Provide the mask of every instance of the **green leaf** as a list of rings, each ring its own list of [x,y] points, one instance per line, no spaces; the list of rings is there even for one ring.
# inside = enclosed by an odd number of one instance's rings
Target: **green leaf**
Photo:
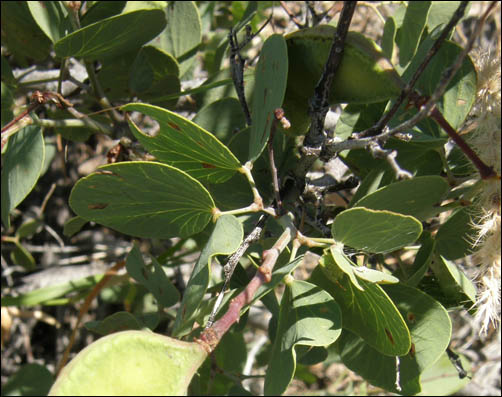
[[[94,2],[86,12],[81,18],[81,26],[84,27],[101,20],[121,13],[128,2],[126,1],[115,1],[111,2]]]
[[[452,327],[449,315],[447,311],[439,302],[420,290],[401,283],[385,285],[382,288],[395,303],[406,322],[411,334],[411,340],[415,347],[415,352],[408,353],[401,363],[403,371],[413,368],[407,360],[413,360],[418,367],[420,374],[426,368],[437,360],[444,353],[450,342]]]
[[[362,266],[355,265],[343,252],[343,245],[332,245],[330,248],[329,253],[322,256],[321,258],[327,271],[334,271],[333,277],[336,278],[341,274],[337,269],[333,269],[333,265],[338,266],[339,269],[348,276],[353,285],[357,288],[362,291],[364,290],[358,282],[357,277],[372,283],[383,284],[395,283],[399,282],[399,279],[389,274]],[[330,252],[331,257],[328,256]]]
[[[207,106],[214,102],[223,98],[230,97],[238,98],[231,77],[231,72],[229,68],[225,68],[215,73],[210,77],[200,86],[188,91],[195,99],[200,106]],[[253,94],[255,82],[254,70],[246,70],[244,73],[245,95],[249,104]]]
[[[409,351],[411,344],[409,331],[403,318],[390,298],[379,285],[367,282],[361,279],[357,280],[365,291],[355,288],[346,274],[337,279],[332,279],[332,273],[321,261],[319,266],[315,269],[311,276],[310,281],[321,287],[331,295],[339,305],[342,312],[343,328],[351,331],[363,338],[373,348],[385,355],[404,355]]]
[[[447,311],[436,301],[426,294],[414,288],[401,284],[396,284],[382,287],[398,308],[410,331],[412,344],[408,354],[399,357],[399,386],[403,389],[399,391],[396,386],[396,358],[383,355],[368,345],[360,338],[345,331],[337,343],[341,357],[345,365],[374,385],[402,395],[413,395],[420,391],[420,385],[418,381],[420,374],[443,354],[449,343],[451,335],[451,323]]]
[[[408,64],[415,54],[419,45],[421,36],[426,24],[431,3],[430,1],[422,1],[418,2],[409,2],[407,8],[401,28],[397,31],[396,41],[399,48],[399,61],[401,68]]]
[[[39,232],[42,228],[43,224],[44,224],[43,219],[39,218],[31,218],[26,221],[16,230],[16,234],[19,238],[23,238],[30,237]]]
[[[203,249],[190,277],[187,287],[177,314],[172,334],[179,337],[183,336],[190,332],[195,321],[194,316],[197,309],[202,302],[209,283],[210,267],[210,263],[213,256],[218,255],[230,255],[238,248],[242,241],[243,237],[243,231],[241,223],[232,215],[224,215],[219,217],[208,241]]]
[[[448,86],[443,97],[439,100],[437,106],[441,113],[454,129],[459,128],[469,113],[476,97],[477,77],[475,68],[470,58],[466,56],[461,67]],[[432,95],[439,83],[442,73],[453,64],[463,48],[457,44],[446,40],[427,66],[426,72],[421,75],[415,87],[424,95]],[[436,37],[429,37],[420,44],[417,54],[402,76],[404,81],[408,81],[422,62],[427,52],[435,41]],[[435,136],[447,136],[446,132],[442,131],[438,125],[430,119],[425,119],[417,125],[425,134]],[[389,125],[391,127],[405,119],[412,117],[418,111],[414,108],[403,114],[398,113],[394,119]]]
[[[32,271],[36,269],[36,265],[35,260],[29,251],[19,242],[15,242],[15,248],[10,255],[11,259],[15,265],[21,266],[28,271]]]
[[[446,25],[451,19],[461,3],[461,1],[450,1],[444,2],[432,1],[427,21],[427,27],[430,33],[439,26],[442,25]],[[468,16],[469,5],[468,7],[467,5],[465,17],[461,19],[461,21]]]
[[[396,22],[393,16],[386,17],[381,44],[382,50],[384,54],[387,59],[392,60],[394,51],[394,43],[397,31]]]
[[[141,330],[145,328],[145,327],[135,316],[128,312],[123,311],[119,311],[109,316],[102,320],[96,321],[89,321],[84,324],[85,328],[99,335],[108,335],[117,332],[128,330]]]
[[[410,215],[420,220],[425,220],[433,216],[439,212],[439,205],[449,188],[448,184],[442,177],[433,175],[427,176],[417,177],[390,184],[364,197],[354,204],[354,206],[363,207],[376,210],[387,210],[406,215]]]
[[[255,71],[255,87],[253,96],[252,111],[251,110],[253,121],[251,127],[249,160],[253,162],[258,158],[265,147],[268,141],[272,125],[275,121],[274,111],[282,105],[286,88],[288,69],[288,60],[286,42],[282,35],[274,34],[267,39],[264,44],[261,52],[259,61]]]
[[[129,124],[133,133],[143,146],[160,161],[176,167],[186,172],[195,178],[212,183],[220,183],[229,179],[242,167],[240,163],[228,148],[209,132],[181,116],[156,106],[138,103],[125,104],[121,109],[125,111],[138,111],[155,119],[159,124],[159,132],[154,136],[150,136],[144,133],[129,119]]]
[[[380,103],[360,104],[348,104],[342,111],[336,124],[335,131],[336,136],[342,139],[348,139],[352,133],[361,131],[371,127],[377,123],[381,117],[387,102],[378,102]]]
[[[166,36],[167,50],[173,54],[178,58],[184,55],[198,45],[201,41],[201,22],[197,7],[193,1],[185,2],[169,2],[167,9],[167,13],[168,23],[166,29]]]
[[[182,171],[168,165],[154,162],[128,162],[102,166],[94,173],[78,181],[73,188],[69,200],[72,210],[83,218],[106,226],[125,234],[146,238],[186,237],[199,232],[208,224],[215,208],[213,200],[205,188],[197,181]]]
[[[174,1],[169,3],[166,9],[167,19],[167,25],[165,31],[154,40],[152,44],[174,55],[180,63],[180,76],[183,76],[191,66],[194,58],[190,56],[195,54],[194,50],[201,42],[201,22],[198,10],[194,2],[189,1],[178,2]]]
[[[54,381],[54,378],[52,374],[46,367],[39,364],[23,364],[16,373],[12,375],[2,387],[2,396],[37,396],[47,395]]]
[[[99,275],[91,276],[61,284],[45,287],[23,294],[21,294],[15,297],[9,296],[3,296],[1,299],[1,306],[33,306],[46,303],[47,302],[74,292],[87,290],[95,286],[101,279],[104,275],[100,274]]]
[[[272,354],[265,378],[264,395],[281,395],[286,389],[293,377],[296,366],[296,356],[295,347],[300,345],[311,346],[327,346],[333,343],[339,336],[341,332],[341,316],[339,307],[330,295],[318,287],[307,282],[294,280],[286,283],[286,289],[282,299],[277,333],[272,350]]]
[[[343,57],[335,75],[328,101],[330,104],[341,103],[363,104],[383,102],[399,94],[402,88],[402,81],[391,63],[385,59],[382,51],[374,42],[357,32],[349,32],[346,38]],[[303,29],[291,33],[286,36],[288,52],[288,79],[287,90],[283,107],[292,126],[290,133],[294,135],[300,135],[304,133],[310,121],[308,113],[309,101],[320,78],[329,55],[335,34],[336,28],[330,25],[320,25],[315,27]]]
[[[26,58],[42,61],[48,57],[52,47],[52,44],[50,40],[39,27],[31,15],[27,2],[1,2],[2,45],[7,47],[19,63],[26,67]]]
[[[421,246],[415,257],[414,264],[410,267],[403,267],[398,270],[396,275],[408,285],[413,287],[418,285],[428,270],[434,254],[436,242],[432,237],[430,232],[424,230],[419,240]]]
[[[28,1],[27,4],[34,19],[40,28],[53,43],[57,41],[65,35],[65,30],[69,30],[71,26],[68,17],[68,12],[62,3],[49,1],[43,2],[34,2]]]
[[[32,190],[38,181],[43,166],[45,154],[45,149],[42,131],[39,126],[29,126],[24,128],[9,139],[8,148],[2,159],[3,162],[1,174],[1,205],[2,221],[7,229],[10,225],[9,215],[10,211],[18,206]]]
[[[360,183],[348,206],[349,208],[353,207],[358,200],[376,191],[380,185],[384,172],[382,169],[372,169],[364,178]]]
[[[246,125],[245,117],[240,104],[236,98],[231,97],[227,97],[216,101],[202,108],[196,115],[192,121],[207,131],[211,131],[221,142],[227,143],[234,134],[244,128]]]
[[[225,371],[236,372],[241,372],[244,368],[246,362],[247,354],[246,343],[244,339],[244,332],[232,332],[230,329],[223,337],[214,352],[214,357],[219,368]]]
[[[111,100],[118,100],[123,101],[123,98],[132,96],[130,89],[131,69],[139,53],[139,50],[132,50],[126,53],[118,55],[112,59],[108,59],[104,62],[100,71],[97,75],[98,80],[107,96]],[[170,85],[166,88],[170,91]]]
[[[159,97],[180,92],[179,69],[178,63],[172,55],[154,47],[150,46],[145,46],[140,49],[129,71],[129,88],[133,96],[137,96],[144,101],[149,101],[167,106],[176,106],[177,99],[156,102],[156,98]]]
[[[394,284],[399,282],[399,279],[389,274],[363,266],[357,266],[353,268],[354,274],[358,277],[364,280],[372,283],[381,284]]]
[[[382,211],[372,210],[361,207],[356,207],[344,211],[337,216],[334,221],[332,227],[332,235],[335,240],[353,248],[367,252],[376,253],[383,253],[393,251],[415,242],[422,232],[422,224],[415,218],[388,211]]]
[[[138,282],[147,288],[151,292],[158,302],[159,306],[166,308],[170,307],[179,301],[179,293],[166,275],[163,269],[154,257],[152,257],[152,265],[153,269],[151,269],[145,265],[140,251],[136,244],[135,244],[128,256],[126,262],[126,268],[129,274]]]
[[[325,272],[330,272],[330,278],[332,281],[337,280],[341,278],[343,274],[346,274],[349,278],[352,284],[359,290],[364,291],[364,289],[359,283],[352,268],[353,267],[350,260],[344,255],[342,250],[343,246],[340,245],[336,246],[331,246],[329,252],[322,256],[320,260],[321,264]]]
[[[57,57],[80,57],[89,61],[97,59],[111,58],[131,50],[138,48],[155,37],[163,30],[166,25],[165,13],[161,10],[155,9],[145,9],[110,17],[82,28],[66,36],[54,44]]]
[[[436,277],[443,293],[448,299],[455,301],[458,303],[464,303],[468,300],[474,304],[476,301],[476,289],[471,280],[452,262],[444,258],[440,254],[435,254],[430,266]]]
[[[461,208],[453,213],[440,227],[436,235],[436,243],[437,251],[445,258],[451,260],[462,258],[472,253],[475,231],[472,225],[471,217],[468,208]]]
[[[79,216],[75,216],[67,220],[64,225],[63,234],[68,237],[70,237],[79,232],[86,223],[89,221]]]
[[[218,208],[222,211],[226,211],[245,207],[249,205],[249,203],[253,202],[253,197],[252,192],[249,187],[249,182],[245,176],[240,173],[236,173],[234,176],[225,182],[216,184],[207,184],[207,189],[213,198]],[[228,193],[232,191],[232,195]]]

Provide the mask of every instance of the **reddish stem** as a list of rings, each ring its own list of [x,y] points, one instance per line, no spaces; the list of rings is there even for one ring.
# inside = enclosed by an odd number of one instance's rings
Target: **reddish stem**
[[[203,346],[209,353],[213,351],[223,336],[234,323],[239,321],[241,309],[247,304],[251,303],[256,292],[260,286],[270,281],[273,268],[279,256],[282,251],[296,234],[296,230],[293,225],[290,218],[286,229],[276,242],[272,248],[264,251],[262,255],[263,261],[253,278],[242,292],[232,300],[226,313],[209,328],[207,328],[201,333],[200,338],[195,340]]]
[[[430,117],[435,120],[438,124],[458,146],[472,162],[478,170],[483,180],[491,178],[497,177],[495,170],[491,167],[485,164],[479,157],[455,130],[443,116],[436,106],[431,109]],[[428,102],[429,98],[425,96],[421,96],[415,92],[410,93],[410,103],[414,105],[418,110]]]
[[[483,180],[491,178],[498,176],[497,175],[493,167],[486,165],[479,157],[461,137],[451,126],[439,111],[437,108],[433,108],[430,116],[446,131],[449,136],[472,162],[475,165],[479,172],[481,177]]]

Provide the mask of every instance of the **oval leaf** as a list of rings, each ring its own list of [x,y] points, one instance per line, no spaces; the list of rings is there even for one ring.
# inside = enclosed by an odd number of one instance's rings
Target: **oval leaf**
[[[9,215],[10,211],[18,206],[32,190],[36,184],[40,176],[43,166],[45,154],[45,147],[41,129],[37,126],[27,126],[16,134],[10,138],[8,149],[3,157],[3,164],[1,174],[1,211],[3,224],[8,228],[10,224]]]
[[[272,349],[272,354],[265,379],[265,395],[280,395],[285,391],[295,372],[296,360],[295,347],[302,345],[307,346],[327,346],[333,343],[340,336],[342,321],[340,310],[337,304],[327,292],[310,283],[303,281],[294,280],[288,284],[282,300],[277,332]]]
[[[342,312],[343,328],[355,333],[365,340],[365,342],[384,355],[403,355],[408,353],[411,343],[409,331],[403,318],[390,298],[379,285],[367,282],[361,279],[357,281],[364,287],[364,291],[355,288],[346,274],[337,279],[332,280],[330,269],[326,269],[321,261],[319,266],[315,269],[311,276],[310,281],[321,287],[331,295],[339,305]]]
[[[236,134],[236,130],[240,130],[246,127],[246,123],[243,111],[239,102],[236,98],[230,97],[225,97],[201,108],[192,121],[204,129],[212,132],[220,141],[227,143]]]
[[[420,389],[417,380],[423,371],[439,358],[444,352],[449,343],[451,335],[451,322],[448,314],[444,307],[428,295],[418,290],[403,284],[384,286],[385,291],[397,306],[410,331],[412,344],[409,352],[399,358],[399,384],[401,390],[396,389],[396,359],[382,354],[371,347],[360,338],[350,333],[344,332],[338,342],[339,352],[345,365],[362,376],[372,384],[390,391],[404,395],[415,395]]]
[[[92,24],[76,31],[55,43],[55,50],[58,57],[80,57],[90,60],[102,58],[110,58],[122,53],[138,48],[155,37],[163,30],[166,25],[166,20],[164,11],[156,9],[140,10],[108,18]]]
[[[126,262],[126,269],[130,276],[150,291],[155,298],[159,306],[167,308],[173,305],[179,301],[180,295],[178,291],[167,276],[158,261],[153,256],[151,266],[146,266],[140,251],[136,244],[135,244],[128,256]]]
[[[412,243],[419,237],[422,231],[422,225],[418,220],[412,217],[399,214],[388,211],[378,211],[360,207],[356,207],[344,211],[337,216],[334,221],[332,227],[332,234],[335,240],[353,248],[373,253],[383,253],[393,251]]]
[[[423,176],[413,178],[390,184],[360,199],[354,206],[363,207],[376,210],[387,210],[406,215],[410,215],[420,220],[424,220],[434,215],[439,212],[439,204],[449,189],[448,184],[441,176]]]
[[[153,44],[158,47],[174,55],[180,63],[180,76],[182,76],[189,70],[193,63],[196,50],[201,42],[202,34],[202,27],[201,18],[196,4],[192,1],[181,1],[176,2],[168,2],[166,9],[167,18],[168,22],[165,31],[154,40]]]
[[[40,364],[23,364],[16,373],[12,375],[2,387],[2,394],[6,396],[26,396],[47,395],[54,381],[54,376],[46,367]]]
[[[179,74],[179,68],[178,63],[172,55],[152,46],[145,46],[139,51],[129,72],[129,88],[133,95],[139,97],[144,101],[155,101],[155,97],[165,96],[165,95],[178,93],[180,91]],[[169,101],[164,101],[165,106],[174,106],[178,99],[174,99]]]
[[[430,267],[437,279],[443,293],[449,300],[458,304],[465,304],[469,305],[476,302],[476,288],[473,283],[455,263],[446,259],[442,256],[438,254],[435,254],[430,264]]]
[[[268,141],[271,127],[275,119],[274,111],[282,105],[286,88],[288,69],[287,49],[285,40],[281,35],[275,34],[268,38],[263,46],[255,74],[255,87],[253,97],[253,103],[252,112],[253,122],[251,126],[250,145],[250,160],[255,161],[260,155]]]
[[[219,183],[224,182],[234,175],[237,170],[241,168],[241,164],[228,148],[209,132],[183,117],[162,108],[150,105],[138,103],[125,104],[121,109],[127,111],[138,111],[155,119],[159,124],[159,132],[154,136],[150,136],[142,132],[130,119],[129,124],[133,133],[140,142],[158,161],[163,162],[181,169],[197,179],[212,183]]]
[[[77,215],[128,235],[147,238],[187,237],[202,230],[210,220],[215,206],[211,197],[205,188],[197,181],[182,171],[164,164],[152,162],[128,162],[103,166],[96,172],[78,181],[71,192],[70,199],[70,206]]]
[[[446,222],[441,225],[436,236],[436,243],[438,252],[446,259],[451,260],[459,259],[471,254],[473,249],[474,236],[476,232],[473,225],[471,218],[472,209],[468,208],[461,208],[453,213]]]

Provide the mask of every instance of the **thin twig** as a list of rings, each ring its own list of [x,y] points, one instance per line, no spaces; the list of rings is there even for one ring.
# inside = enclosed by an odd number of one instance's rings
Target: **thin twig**
[[[228,37],[230,49],[230,58],[231,74],[235,89],[246,119],[246,122],[249,127],[252,123],[252,120],[245,95],[244,86],[244,73],[245,59],[239,52],[255,37],[259,34],[270,21],[272,17],[272,14],[255,34],[251,34],[251,29],[250,25],[246,25],[246,37],[242,43],[238,44],[237,32],[233,27],[229,32]]]
[[[343,57],[344,47],[345,42],[348,31],[357,2],[353,1],[347,1],[344,5],[330,51],[330,52],[320,79],[315,88],[314,95],[309,104],[309,110],[312,120],[309,132],[307,134],[304,143],[304,147],[309,148],[317,148],[324,142],[324,138],[323,128],[326,115],[329,109],[329,96],[334,78]]]
[[[280,115],[281,121],[284,114],[284,111],[281,109],[276,109],[274,112],[275,117],[271,127],[270,135],[268,141],[267,146],[269,159],[269,163],[272,176],[273,187],[276,204],[277,212],[282,215],[282,202],[280,194],[280,188],[277,169],[275,163],[273,143],[277,124]]]
[[[463,1],[459,6],[453,15],[450,20],[432,46],[410,80],[403,89],[400,95],[389,111],[381,117],[377,124],[357,134],[353,134],[353,137],[360,138],[379,134],[392,118],[398,110],[401,105],[410,94],[412,91],[416,83],[425,70],[428,65],[452,30],[453,28],[464,15],[468,1]]]
[[[402,169],[399,165],[396,160],[397,154],[397,150],[388,150],[382,149],[378,143],[373,141],[368,147],[373,157],[378,158],[384,158],[389,164],[394,171],[398,180],[403,179],[407,179],[412,178],[412,174],[407,171]]]
[[[284,10],[299,29],[301,29],[305,28],[305,24],[301,23],[296,17],[289,9],[287,5],[287,2],[283,1],[279,1],[280,4]]]
[[[323,147],[326,137],[323,131],[325,117],[329,108],[328,101],[329,94],[334,76],[343,56],[344,45],[348,30],[357,2],[349,1],[344,3],[343,7],[328,59],[326,63],[320,80],[315,89],[313,97],[310,102],[309,110],[312,120],[309,131],[306,135],[302,149],[302,157],[298,165],[295,170],[296,185],[300,187],[300,192],[302,192],[305,186],[305,178],[308,172],[320,154]]]
[[[230,54],[231,74],[235,89],[242,108],[245,116],[247,125],[250,126],[252,121],[248,105],[245,97],[244,90],[244,81],[243,74],[245,62],[244,58],[241,56],[240,51],[242,49],[239,45],[237,41],[237,37],[235,32],[232,28],[228,36],[230,48]],[[249,41],[245,41],[246,44]]]
[[[289,215],[285,215],[279,220],[285,223],[285,230],[271,248],[264,251],[262,255],[263,261],[253,278],[241,293],[231,301],[226,313],[209,328],[207,328],[201,333],[200,338],[195,340],[203,346],[208,352],[212,352],[223,336],[233,324],[239,320],[240,316],[240,312],[244,305],[251,303],[256,292],[260,286],[270,281],[273,268],[280,254],[288,244],[296,235],[296,229]]]

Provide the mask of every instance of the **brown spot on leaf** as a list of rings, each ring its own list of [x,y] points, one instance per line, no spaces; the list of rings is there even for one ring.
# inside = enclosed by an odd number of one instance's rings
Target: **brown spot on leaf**
[[[170,121],[169,120],[168,124],[170,127],[179,131],[181,131],[181,128],[176,124]]]
[[[341,284],[339,283],[341,282],[336,281],[336,283],[342,290],[346,291],[346,288]]]
[[[213,169],[217,167],[211,164],[206,163],[202,163],[202,167],[208,169]]]
[[[144,277],[144,278],[148,280],[149,279],[149,275],[146,269],[143,267],[141,270],[142,274]]]
[[[107,207],[108,205],[108,203],[97,203],[95,204],[90,204],[88,205],[88,209],[93,209],[91,210],[98,209],[103,209]]]
[[[384,328],[386,334],[388,338],[393,345],[395,344],[393,337],[390,331],[386,328]]]
[[[407,313],[407,318],[408,322],[412,324],[415,323],[416,319],[416,317],[414,313],[410,312]]]

